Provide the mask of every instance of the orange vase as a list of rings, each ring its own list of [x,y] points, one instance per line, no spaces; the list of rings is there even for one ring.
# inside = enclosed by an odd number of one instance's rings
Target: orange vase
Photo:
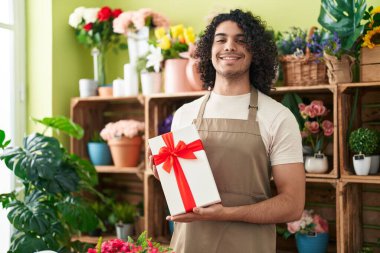
[[[142,136],[137,136],[130,138],[124,136],[120,138],[115,138],[108,141],[108,143],[114,163],[115,167],[135,167],[138,165],[141,151],[142,140]]]

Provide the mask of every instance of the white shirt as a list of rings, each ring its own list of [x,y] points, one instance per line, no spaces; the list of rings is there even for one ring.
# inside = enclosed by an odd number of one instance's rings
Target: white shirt
[[[292,163],[303,163],[302,144],[302,140],[298,124],[294,116],[288,108],[263,93],[258,92],[258,110],[256,119],[259,125],[261,135],[272,165]],[[217,94],[212,92],[206,106],[203,118],[210,118],[248,119],[248,107],[250,100],[250,93],[234,96],[226,96]],[[174,130],[190,125],[197,116],[201,105],[206,96],[204,96],[189,103],[185,104],[175,112],[171,129]]]

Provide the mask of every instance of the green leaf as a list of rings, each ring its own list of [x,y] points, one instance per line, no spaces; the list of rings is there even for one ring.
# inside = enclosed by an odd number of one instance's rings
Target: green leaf
[[[338,0],[334,1],[328,0],[321,0],[321,6],[320,13],[318,19],[319,24],[326,29],[332,33],[336,32],[341,40],[343,48],[348,51],[351,50],[356,40],[361,34],[364,28],[364,26],[360,23],[364,16],[365,11],[366,7],[366,0],[353,0],[349,1],[345,0]]]
[[[76,155],[74,154],[70,154],[67,158],[67,162],[76,169],[76,171],[81,180],[88,183],[92,186],[94,186],[98,184],[98,175],[94,166],[87,160],[82,159]]]
[[[5,141],[5,138],[6,136],[4,131],[0,129],[0,148],[3,149],[7,146],[9,145],[10,141],[11,140]]]
[[[6,148],[0,156],[0,160],[4,160],[8,168],[14,171],[15,175],[25,180],[35,180],[39,177],[47,179],[51,179],[61,162],[62,156],[62,152],[60,148],[60,144],[57,139],[36,133],[24,138],[24,148],[17,147],[11,148]]]
[[[25,203],[17,201],[12,204],[12,209],[8,214],[8,218],[10,222],[14,225],[16,229],[26,232],[31,232],[35,233],[39,235],[45,235],[48,231],[52,220],[56,219],[55,213],[51,206],[49,206],[41,202],[37,201]]]
[[[96,228],[99,223],[99,221],[96,215],[91,208],[84,204],[83,201],[78,198],[71,197],[67,197],[64,201],[57,203],[58,208],[62,214],[62,218],[65,223],[70,225],[73,228],[82,231],[87,232],[92,230]]]
[[[12,193],[8,193],[0,194],[0,202],[3,208],[8,208],[11,203],[16,200],[15,192],[10,192]]]
[[[8,252],[15,253],[32,253],[43,250],[49,249],[47,244],[46,244],[42,238],[37,237],[37,235],[36,235],[21,231],[16,231],[12,236],[11,240],[11,244]]]
[[[58,116],[56,117],[48,117],[41,119],[43,120],[35,119],[33,118],[34,121],[42,124],[53,129],[64,132],[69,135],[77,139],[81,139],[83,136],[84,132],[83,128],[79,125],[73,122],[69,119],[66,117],[62,116]]]
[[[284,106],[285,106],[292,112],[296,119],[301,130],[303,127],[305,122],[304,118],[300,114],[298,105],[303,102],[301,98],[298,94],[294,93],[286,93],[283,98],[281,102]]]

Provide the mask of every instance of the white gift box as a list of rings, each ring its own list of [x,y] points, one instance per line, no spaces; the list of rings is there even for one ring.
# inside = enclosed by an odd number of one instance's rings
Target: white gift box
[[[205,152],[202,148],[201,150],[193,152],[196,158],[197,159],[187,159],[179,157],[178,158],[179,163],[187,182],[194,200],[195,206],[202,207],[221,202],[220,196]],[[181,195],[176,176],[172,166],[169,173],[164,168],[164,163],[156,164],[156,166],[160,179],[160,180],[169,209],[171,216],[186,213],[185,205]],[[183,141],[186,145],[200,139],[199,135],[194,125],[190,125],[190,126],[171,132],[174,140],[174,147],[176,147],[179,141]],[[161,147],[167,147],[162,135],[148,140],[153,156],[155,156],[159,154]]]

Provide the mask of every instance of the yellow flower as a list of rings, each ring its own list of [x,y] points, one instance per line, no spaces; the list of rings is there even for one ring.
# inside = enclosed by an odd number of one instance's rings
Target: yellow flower
[[[195,36],[194,31],[192,27],[188,27],[188,28],[184,30],[184,35],[186,43],[187,44],[194,43],[195,41]]]
[[[380,6],[378,6],[371,11],[371,15],[373,15],[377,13],[380,13]]]
[[[374,29],[367,32],[363,39],[362,47],[374,48],[376,45],[380,45],[380,26],[379,26],[375,28]]]
[[[159,40],[163,37],[165,36],[166,32],[165,28],[163,27],[158,27],[160,28],[156,28],[154,32],[155,34],[156,39]]]
[[[178,35],[182,35],[184,30],[184,26],[181,24],[178,25],[170,27],[171,33],[173,39],[176,39],[180,36]]]
[[[162,50],[166,50],[170,48],[171,47],[171,43],[170,38],[166,35],[164,35],[160,40],[159,44],[158,45]]]

